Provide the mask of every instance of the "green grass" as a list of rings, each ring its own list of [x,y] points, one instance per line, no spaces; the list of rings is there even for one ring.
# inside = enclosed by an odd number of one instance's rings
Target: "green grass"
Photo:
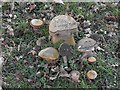
[[[30,15],[34,13],[41,19],[40,14],[44,8],[45,3],[36,3],[37,7],[38,8],[34,9],[31,13],[21,13],[19,12],[21,7],[16,3],[16,11],[14,12],[17,16],[17,19],[12,21],[16,24],[11,23],[11,25],[16,33],[15,36],[10,36],[7,32],[7,30],[1,30],[3,31],[3,35],[2,36],[4,37],[5,41],[9,47],[13,47],[11,48],[13,49],[7,48],[3,45],[1,50],[5,53],[4,55],[6,62],[3,69],[3,73],[4,81],[9,84],[7,87],[11,88],[15,87],[26,88],[31,88],[36,86],[37,85],[40,87],[47,87],[47,85],[49,85],[56,88],[96,88],[100,87],[104,88],[106,87],[115,88],[119,85],[116,84],[118,80],[117,81],[115,77],[116,77],[120,78],[115,74],[118,72],[116,68],[110,65],[118,63],[118,58],[113,55],[112,52],[115,52],[116,47],[115,40],[114,39],[107,42],[107,48],[108,52],[107,56],[104,52],[99,51],[95,52],[98,54],[95,56],[98,60],[94,63],[89,63],[85,60],[80,59],[80,62],[83,62],[83,68],[80,68],[80,64],[79,63],[73,64],[72,62],[82,55],[81,53],[77,51],[76,47],[72,47],[72,50],[73,54],[71,58],[69,58],[69,62],[72,69],[80,71],[80,83],[76,83],[72,82],[67,78],[58,78],[55,80],[51,81],[44,77],[44,72],[47,72],[47,69],[43,66],[47,63],[46,62],[40,58],[37,57],[38,52],[43,49],[49,46],[52,46],[58,49],[59,46],[61,42],[58,43],[54,45],[49,40],[48,43],[43,46],[37,46],[36,44],[36,40],[41,37],[44,36],[48,38],[49,33],[48,31],[48,27],[44,26],[40,27],[38,31],[36,32],[32,29],[28,21],[28,23],[25,22],[29,20],[28,19],[27,16],[22,17],[22,15]],[[91,15],[86,15],[88,12],[88,7],[95,3],[83,3],[79,5],[82,7],[82,10],[78,9],[77,3],[70,3],[69,8],[75,15],[84,15],[87,19],[91,21],[95,18],[103,18],[101,15],[104,15],[106,11],[110,11],[115,15],[116,15],[118,11],[115,7],[111,8],[110,7],[104,11],[99,15],[98,16],[96,12]],[[54,12],[57,14],[55,15],[64,14],[66,10],[66,5],[56,4],[54,6]],[[90,70],[91,69],[95,70],[98,74],[98,76],[95,80],[91,81],[87,79],[86,74],[88,70]],[[84,37],[84,31],[79,31],[78,36],[76,33],[75,36],[76,42]],[[15,73],[19,71],[22,75],[23,76],[22,80],[18,81],[16,79]],[[9,3],[4,3],[3,8],[3,13],[10,8]],[[33,48],[34,47],[37,54],[35,55],[31,55],[33,54],[27,52],[30,52]],[[30,79],[36,82],[30,84],[27,80]],[[36,77],[36,73],[40,70],[40,75]],[[99,27],[106,31],[106,29],[105,24],[104,27]],[[25,64],[24,61],[28,61],[29,65]],[[7,23],[5,18],[3,18],[3,22]],[[12,42],[11,41],[15,42],[15,47],[12,46],[14,46]],[[35,61],[37,61],[38,59],[38,63],[36,65]],[[49,3],[47,3],[47,5],[52,5]],[[35,68],[30,68],[30,66],[34,67]],[[59,58],[60,61],[63,58]],[[62,61],[60,64],[63,65]],[[102,23],[100,24],[104,24],[106,23]],[[97,30],[92,30],[95,31]],[[19,57],[22,56],[21,58]],[[37,66],[40,65],[39,67]]]

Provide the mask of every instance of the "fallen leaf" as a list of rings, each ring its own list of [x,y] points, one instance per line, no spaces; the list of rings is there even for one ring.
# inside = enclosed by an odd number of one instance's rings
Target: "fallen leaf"
[[[41,73],[39,70],[36,74],[37,77],[39,77]]]
[[[32,55],[38,54],[37,53],[35,50],[31,50]]]
[[[34,8],[35,10],[36,5],[37,4],[31,3],[33,4],[30,4],[29,8],[29,12],[31,12]]]
[[[70,77],[70,73],[69,75],[67,71],[64,71],[66,70],[62,67],[61,66],[60,71],[59,77]]]
[[[49,77],[50,80],[55,80],[59,74],[59,72],[54,76],[56,77]]]
[[[46,38],[45,36],[38,38],[38,41],[37,39],[36,43],[38,46],[42,46],[47,43]]]
[[[11,41],[12,43],[15,48],[15,43],[12,39]]]
[[[80,82],[79,78],[80,76],[80,75],[79,71],[74,71],[76,70],[72,71],[71,71],[70,75],[72,76],[70,76],[72,80],[76,82]]]
[[[16,75],[16,80],[18,80],[18,81],[23,79],[23,75],[19,72],[16,72],[15,77]]]
[[[63,4],[65,3],[61,0],[53,0],[55,3],[59,3]]]

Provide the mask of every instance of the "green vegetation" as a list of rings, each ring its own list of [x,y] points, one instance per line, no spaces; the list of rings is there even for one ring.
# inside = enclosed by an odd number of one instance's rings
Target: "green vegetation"
[[[48,40],[48,43],[43,46],[37,46],[36,44],[36,40],[41,37],[44,36],[48,39],[49,35],[48,26],[48,25],[40,27],[38,31],[34,31],[30,25],[30,21],[34,13],[37,18],[42,18],[42,10],[44,10],[47,6],[44,5],[48,5],[48,9],[46,10],[50,10],[50,7],[53,7],[53,14],[57,15],[61,14],[65,14],[67,10],[65,5],[60,4],[44,3],[36,2],[35,4],[37,5],[35,9],[34,9],[30,12],[24,8],[28,6],[25,3],[25,7],[20,6],[20,4],[16,3],[15,4],[15,10],[12,14],[17,16],[17,18],[12,20],[10,23],[6,22],[6,18],[3,17],[3,23],[6,25],[11,25],[14,30],[14,36],[9,35],[6,30],[1,30],[5,32],[3,32],[2,36],[5,40],[2,46],[2,50],[4,54],[5,62],[5,64],[3,68],[3,81],[7,83],[9,85],[4,85],[4,87],[15,88],[15,87],[19,88],[24,88],[41,87],[46,88],[50,86],[52,87],[59,88],[99,88],[97,87],[104,88],[117,88],[120,80],[117,80],[119,75],[117,75],[118,71],[118,59],[115,55],[115,51],[117,47],[116,43],[117,39],[118,38],[107,38],[107,35],[103,34],[104,37],[106,41],[106,43],[102,42],[102,43],[101,47],[105,49],[105,51],[96,51],[96,55],[97,61],[93,63],[92,64],[83,59],[79,59],[79,61],[83,63],[84,67],[83,65],[82,69],[80,63],[77,63],[73,64],[73,61],[77,61],[75,60],[79,58],[77,57],[83,55],[79,52],[78,52],[76,47],[72,47],[73,56],[69,59],[70,66],[73,70],[77,70],[80,71],[80,83],[75,83],[71,81],[67,78],[63,78],[59,77],[56,79],[52,81],[46,78],[44,75],[45,72],[50,71],[45,67],[46,63],[45,61],[38,57],[38,52],[42,49],[49,46],[52,46],[58,49],[59,45],[59,43],[55,45],[54,45]],[[98,31],[99,33],[101,28],[102,29],[108,32],[108,33],[113,31],[112,30],[105,26],[107,24],[104,20],[104,16],[106,12],[110,12],[114,15],[116,16],[118,12],[118,11],[115,7],[111,7],[107,8],[99,13],[91,13],[90,15],[90,10],[87,10],[92,6],[90,5],[95,5],[95,3],[78,3],[69,3],[69,11],[67,12],[72,12],[75,16],[79,15],[83,15],[86,19],[92,22],[95,18],[96,19],[100,22],[101,25],[97,27],[99,28],[94,28],[94,26],[91,26],[91,30],[94,32]],[[87,71],[91,69],[94,69],[98,74],[97,78],[94,80],[88,80],[86,76]],[[3,14],[8,13],[12,13],[8,10],[10,10],[10,3],[4,3],[2,7]],[[77,35],[75,33],[75,38],[76,42],[81,39],[85,36],[85,34],[84,30],[80,30]],[[52,19],[52,16],[46,15],[48,13],[47,11],[44,17],[45,19],[46,17],[48,21]],[[35,50],[36,54],[29,53],[31,50]],[[63,57],[60,57],[59,62],[60,65],[64,63],[61,62],[62,58]],[[39,70],[41,74],[37,75],[36,74]],[[5,46],[8,45],[8,47]],[[81,9],[79,8],[82,7]]]

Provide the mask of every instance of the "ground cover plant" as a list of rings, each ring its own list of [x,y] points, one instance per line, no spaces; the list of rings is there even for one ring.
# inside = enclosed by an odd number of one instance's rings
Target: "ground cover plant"
[[[118,3],[108,2],[103,3],[87,2],[71,2],[62,4],[51,2],[47,3],[39,2],[14,2],[14,6],[11,2],[3,2],[2,5],[2,26],[0,30],[0,37],[1,47],[4,59],[4,64],[2,73],[3,81],[3,88],[35,88],[33,87],[41,88],[39,87],[46,88],[117,88],[120,86],[119,73],[119,65],[118,63],[119,59],[118,55],[119,33],[119,26],[118,28],[119,18],[118,14],[119,12]],[[67,14],[73,17],[78,23],[78,32],[74,34],[74,36],[76,43],[84,37],[89,36],[96,41],[99,42],[99,47],[93,52],[95,53],[94,57],[96,58],[96,62],[92,63],[88,62],[86,58],[82,58],[82,53],[77,50],[77,45],[73,46],[70,46],[72,50],[72,54],[70,58],[68,58],[69,62],[69,67],[71,69],[66,71],[69,73],[73,70],[77,70],[80,74],[79,79],[80,82],[76,82],[67,77],[63,77],[55,76],[61,71],[60,67],[64,66],[63,58],[60,56],[58,60],[54,63],[49,64],[42,58],[38,57],[38,53],[43,49],[49,47],[53,47],[58,49],[61,42],[53,44],[49,38],[49,23],[55,16],[59,15],[63,15]],[[30,21],[35,18],[40,19],[44,21],[44,25],[35,30],[30,26]],[[87,79],[87,72],[90,70],[95,70],[97,73],[97,77],[93,80]],[[38,41],[40,37],[44,37],[44,42]],[[85,23],[86,20],[86,25]]]

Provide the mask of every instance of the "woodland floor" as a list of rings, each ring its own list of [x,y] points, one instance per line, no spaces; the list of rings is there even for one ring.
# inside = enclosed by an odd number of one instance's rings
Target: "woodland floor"
[[[120,74],[118,69],[119,65],[118,60],[119,60],[118,55],[116,51],[118,50],[118,37],[119,39],[118,30],[120,29],[118,26],[118,12],[119,14],[118,5],[115,3],[95,3],[91,2],[87,3],[82,2],[78,3],[69,3],[69,7],[70,8],[66,9],[66,2],[65,5],[61,4],[49,3],[35,2],[32,7],[31,5],[30,7],[30,3],[19,3],[15,2],[13,9],[12,11],[11,8],[11,3],[7,2],[9,3],[3,3],[2,8],[2,27],[0,30],[0,37],[2,52],[4,55],[5,63],[4,61],[3,74],[3,87],[8,88],[32,88],[36,87],[51,88],[98,88],[96,87],[105,88],[118,88],[120,85]],[[95,50],[96,54],[97,61],[93,63],[92,64],[80,58],[82,54],[81,53],[77,51],[77,47],[71,46],[73,54],[71,58],[69,58],[69,62],[71,70],[76,70],[80,71],[80,82],[76,83],[72,81],[67,78],[62,77],[64,78],[59,77],[54,80],[51,80],[44,76],[46,73],[49,77],[57,75],[56,74],[56,72],[53,72],[46,68],[46,61],[38,57],[38,55],[39,51],[49,46],[51,46],[57,49],[58,49],[59,45],[60,44],[55,44],[54,46],[48,38],[49,34],[48,24],[50,20],[54,17],[58,15],[65,14],[66,12],[73,17],[76,21],[80,23],[78,29],[79,27],[79,31],[78,33],[74,35],[76,42],[77,42],[88,34],[82,26],[82,21],[81,16],[84,16],[84,19],[89,20],[91,24],[89,27],[92,33],[95,33],[99,36],[103,36],[101,37],[99,42],[100,42],[99,46],[105,50],[103,51],[99,50]],[[34,18],[46,19],[46,24],[39,28],[38,31],[34,31],[32,27],[30,25],[30,20]],[[97,78],[94,80],[88,80],[86,76],[87,71],[91,69],[94,69],[98,74]],[[38,39],[38,38],[45,36],[47,42],[46,44],[45,42],[43,46],[39,46],[35,43]],[[62,57],[60,57],[57,63],[52,66],[62,66],[63,62],[62,61]],[[113,18],[113,19],[106,18],[107,13],[114,17]],[[79,61],[74,64],[73,65],[72,61]],[[81,61],[83,66],[81,68]],[[98,37],[93,37],[93,38],[97,38]],[[34,5],[36,5],[35,9]],[[35,53],[32,52],[34,51]]]

